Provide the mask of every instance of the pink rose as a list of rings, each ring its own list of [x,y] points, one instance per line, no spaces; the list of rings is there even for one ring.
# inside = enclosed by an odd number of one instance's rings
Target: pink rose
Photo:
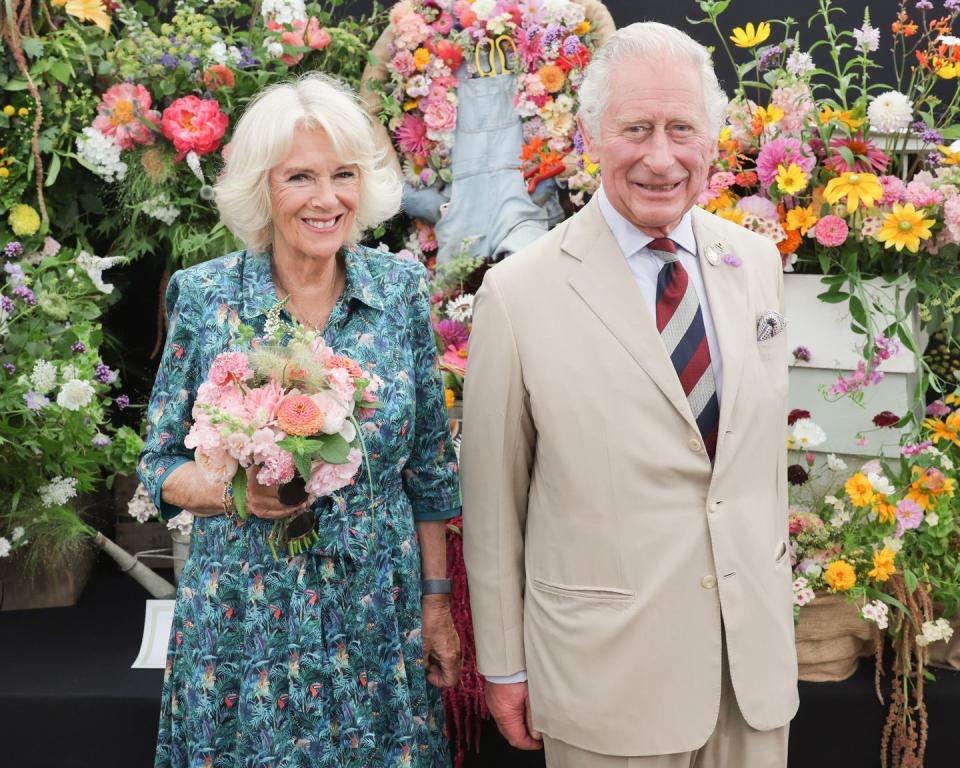
[[[275,418],[277,409],[284,396],[283,389],[278,382],[272,380],[260,387],[248,390],[245,394],[243,405],[245,414],[250,421],[256,426],[264,426]]]
[[[352,483],[353,478],[360,466],[362,459],[362,455],[359,449],[351,448],[345,464],[330,464],[323,462],[315,462],[312,466],[311,476],[306,483],[306,491],[318,497],[323,497]]]
[[[401,50],[395,54],[391,64],[393,70],[404,77],[410,77],[416,70],[414,60],[411,52],[407,50]]]
[[[223,386],[232,381],[245,381],[252,377],[253,373],[249,366],[246,355],[241,352],[229,352],[218,355],[214,360],[208,374],[208,380],[218,386]]]
[[[280,35],[280,41],[285,44],[296,47],[301,48],[305,47],[304,34],[304,29],[306,25],[305,21],[300,20],[293,23],[293,29],[285,31]],[[304,53],[288,54],[281,55],[281,59],[288,67],[292,67],[301,61]]]
[[[445,132],[454,130],[456,122],[456,107],[445,99],[441,100],[430,101],[424,112],[424,120],[429,129],[438,132]]]
[[[210,479],[222,483],[232,480],[239,467],[239,462],[224,449],[212,449],[196,448],[194,458],[201,471]]]
[[[255,463],[261,464],[283,451],[277,444],[284,433],[276,431],[270,428],[265,427],[255,431],[250,437],[250,446],[253,459]]]
[[[148,145],[155,141],[154,133],[149,126],[160,127],[160,114],[157,110],[151,109],[152,99],[148,90],[143,85],[128,83],[120,83],[113,86],[106,91],[97,107],[98,116],[93,120],[93,127],[105,135],[112,136],[121,149],[128,149],[137,144]]]
[[[218,101],[214,99],[200,99],[193,95],[177,98],[163,113],[161,123],[163,135],[172,141],[178,153],[178,162],[189,152],[193,151],[200,155],[208,154],[218,149],[229,122],[228,116],[221,111]]]

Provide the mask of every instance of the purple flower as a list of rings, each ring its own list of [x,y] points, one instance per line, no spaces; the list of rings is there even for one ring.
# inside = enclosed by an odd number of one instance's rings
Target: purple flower
[[[563,51],[567,56],[571,56],[576,53],[580,44],[580,40],[578,36],[575,35],[571,35],[565,39],[563,43]]]
[[[101,362],[96,367],[94,377],[99,381],[105,384],[111,384],[117,377],[117,373]]]
[[[936,417],[940,417],[948,415],[951,413],[950,407],[945,404],[943,400],[936,400],[926,407],[926,416]]]
[[[13,295],[23,300],[27,305],[32,307],[36,305],[36,299],[32,290],[23,285],[19,285],[12,290]]]
[[[50,400],[46,397],[31,390],[27,392],[22,396],[28,408],[36,412],[38,412],[51,403]]]
[[[787,467],[787,475],[789,484],[796,486],[799,486],[805,484],[809,478],[808,472],[799,464],[793,464]]]
[[[17,241],[12,241],[5,246],[4,251],[4,257],[9,260],[12,260],[20,257],[23,253],[23,247],[21,243]]]
[[[115,398],[115,404],[119,410],[123,410],[127,408],[130,404],[130,400],[128,396],[124,394],[122,394]]]
[[[795,362],[810,362],[812,358],[812,354],[809,348],[801,345],[795,348],[792,353]]]
[[[586,151],[585,144],[584,140],[579,130],[576,130],[574,134],[573,141],[574,148],[577,154],[582,154]]]
[[[559,40],[564,33],[564,30],[560,26],[551,24],[548,27],[543,39],[543,47],[546,48]]]
[[[938,145],[943,143],[943,136],[935,129],[929,127],[921,121],[916,121],[911,125],[911,129],[915,135],[925,143]]]
[[[78,341],[73,344],[71,348],[73,352],[78,353],[82,353],[86,351],[86,346],[80,341]]]
[[[916,502],[911,499],[903,499],[897,503],[895,514],[897,521],[896,537],[901,537],[906,530],[915,529],[923,522],[924,516],[922,508]]]
[[[10,262],[4,264],[4,271],[10,275],[9,282],[14,286],[21,285],[24,281],[24,273],[22,268],[19,264],[9,263]]]
[[[158,62],[167,70],[171,71],[177,68],[178,64],[178,59],[174,56],[168,53],[164,53],[159,57]]]
[[[945,0],[944,5],[944,9],[951,12],[955,12],[960,11],[960,0]]]
[[[917,0],[915,7],[918,10],[932,10],[933,8],[932,2],[929,0]]]
[[[244,69],[260,65],[259,59],[254,58],[252,48],[245,46],[240,49],[241,57],[237,65],[238,69]]]
[[[99,448],[107,447],[111,444],[111,440],[108,436],[101,433],[99,433],[92,438],[91,443],[92,447]]]
[[[2,368],[3,366],[4,371],[9,375],[13,375],[16,371],[16,367],[14,363],[6,362],[8,363],[3,363]]]
[[[12,313],[15,306],[13,301],[8,297],[0,294],[0,310],[6,313]]]
[[[926,440],[917,444],[907,444],[901,447],[900,452],[903,457],[912,457],[918,455],[928,448],[932,446],[932,441]]]
[[[781,48],[777,45],[774,45],[765,50],[760,56],[758,62],[759,71],[765,71],[771,68],[776,61],[780,56],[782,52]]]
[[[191,54],[189,54],[184,57],[184,61],[185,67],[188,71],[192,71],[196,68],[199,63],[199,61],[197,57]]]
[[[723,259],[724,263],[732,267],[740,267],[743,263],[741,258],[737,254],[730,252],[725,255]]]
[[[941,165],[942,157],[938,152],[934,151],[926,154],[923,159],[923,165],[926,170],[933,170],[937,168]]]
[[[444,318],[435,324],[435,329],[442,342],[445,350],[451,346],[458,348],[467,342],[470,334],[462,323],[449,319]]]

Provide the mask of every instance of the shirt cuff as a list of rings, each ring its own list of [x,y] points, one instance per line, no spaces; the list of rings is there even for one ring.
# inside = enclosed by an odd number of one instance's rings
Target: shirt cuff
[[[439,509],[421,506],[417,505],[414,509],[413,517],[415,522],[442,521],[453,519],[461,514],[461,509],[457,507],[446,509]]]
[[[484,677],[488,682],[496,684],[506,684],[526,682],[528,678],[525,670],[522,670],[511,675],[504,676],[496,675],[490,675]]]

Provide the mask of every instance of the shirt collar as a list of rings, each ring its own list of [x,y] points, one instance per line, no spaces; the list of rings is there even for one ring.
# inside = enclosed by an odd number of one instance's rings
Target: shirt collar
[[[607,197],[602,184],[597,191],[598,204],[602,215],[613,235],[625,258],[630,258],[648,245],[655,238],[643,232],[617,211]],[[691,211],[688,210],[683,216],[677,226],[669,235],[676,244],[690,254],[697,254],[696,240],[693,232]]]
[[[266,314],[278,301],[276,290],[272,277],[271,256],[267,253],[252,254],[248,252],[244,254],[241,268],[242,317],[249,319]],[[369,270],[367,249],[362,246],[353,246],[344,249],[344,259],[346,270],[346,279],[343,291],[343,299],[348,303],[353,300],[360,302],[373,309],[384,310],[383,297]]]

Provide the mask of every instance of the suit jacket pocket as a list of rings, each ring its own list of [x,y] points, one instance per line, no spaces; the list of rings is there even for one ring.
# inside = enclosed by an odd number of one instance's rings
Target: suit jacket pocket
[[[757,341],[757,351],[760,358],[763,362],[771,361],[782,362],[785,366],[787,363],[787,335],[785,329],[774,337],[761,341]]]
[[[539,578],[532,578],[532,584],[537,590],[563,597],[592,600],[610,600],[627,601],[636,599],[636,593],[630,590],[612,587],[601,587],[573,585],[566,585],[549,582]]]

